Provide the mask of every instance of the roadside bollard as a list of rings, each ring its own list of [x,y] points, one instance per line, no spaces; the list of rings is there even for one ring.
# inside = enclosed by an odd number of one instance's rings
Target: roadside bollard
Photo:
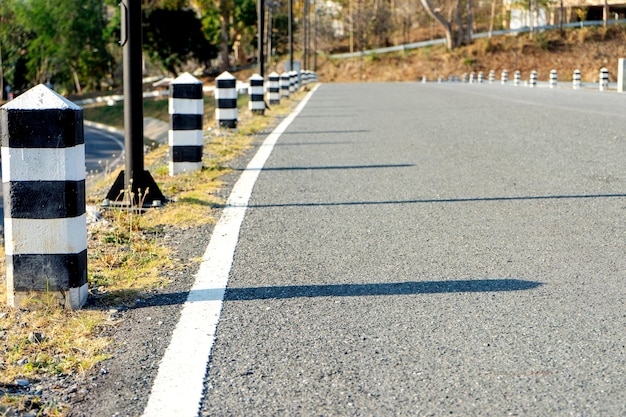
[[[264,78],[258,74],[253,74],[249,79],[249,98],[248,107],[250,111],[254,114],[260,115],[264,115],[265,107],[266,107],[264,99]]]
[[[501,74],[501,84],[506,84],[508,80],[508,70],[504,69]]]
[[[443,78],[444,77],[440,76],[438,78],[438,82],[440,85],[443,81]]]
[[[550,88],[555,88],[557,85],[557,70],[553,69],[550,71],[550,75],[549,84]]]
[[[296,71],[290,71],[289,74],[289,78],[290,82],[289,87],[290,94],[293,93],[295,93],[297,90],[297,75]]]
[[[280,77],[280,87],[281,97],[288,98],[290,97],[290,77],[289,73],[285,72],[283,72]]]
[[[193,172],[202,169],[203,141],[203,122],[204,106],[202,82],[190,74],[186,72],[174,80],[170,85],[169,111],[170,119],[170,128],[168,134],[168,139],[170,151],[169,175],[174,176],[184,172]]]
[[[517,69],[514,73],[514,86],[519,86],[521,78],[521,72],[518,70]]]
[[[85,151],[82,109],[43,85],[38,85],[0,108],[0,124],[5,220],[5,240],[7,303],[16,308],[57,305],[70,309],[79,309],[85,304],[88,295],[87,272],[87,241],[85,183]]]
[[[421,81],[422,83],[426,83],[427,81],[427,77],[425,76],[423,76]]]
[[[467,83],[468,81],[468,75],[467,73],[463,73],[462,77],[462,81],[463,83]]]
[[[273,72],[268,75],[268,82],[267,97],[270,105],[276,105],[280,103],[280,76],[275,72]]]
[[[573,89],[580,89],[581,85],[581,74],[580,70],[577,69],[573,71],[572,84]]]
[[[216,78],[215,98],[216,102],[216,109],[215,111],[218,127],[235,128],[237,127],[238,110],[237,109],[237,100],[236,79],[233,75],[226,71]]]
[[[495,72],[494,70],[490,70],[489,75],[489,83],[494,83],[495,81]]]
[[[478,74],[478,83],[483,83],[484,79],[484,75],[482,71],[481,70]]]
[[[529,79],[529,86],[532,88],[536,87],[537,83],[537,71],[533,70],[534,71],[531,71]]]
[[[608,90],[608,85],[609,73],[607,68],[602,68],[600,71],[599,86],[599,90],[602,91]]]
[[[470,75],[469,81],[470,83],[474,83],[476,78],[476,76],[475,72],[471,72]]]

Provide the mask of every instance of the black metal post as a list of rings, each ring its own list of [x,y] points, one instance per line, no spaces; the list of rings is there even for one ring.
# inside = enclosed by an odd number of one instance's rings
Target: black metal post
[[[143,137],[142,43],[142,15],[141,0],[123,0],[120,5],[122,13],[122,38],[120,43],[123,47],[123,70],[125,153],[125,170],[121,172],[106,197],[111,204],[153,205],[157,202],[164,202],[164,197],[149,172],[144,170]],[[124,195],[130,190],[130,195]]]
[[[257,12],[258,20],[258,33],[257,37],[258,45],[258,72],[261,77],[265,76],[264,72],[265,62],[264,46],[265,35],[265,0],[258,0],[257,4],[258,8]]]
[[[289,48],[289,71],[293,71],[293,0],[288,0],[288,26]]]

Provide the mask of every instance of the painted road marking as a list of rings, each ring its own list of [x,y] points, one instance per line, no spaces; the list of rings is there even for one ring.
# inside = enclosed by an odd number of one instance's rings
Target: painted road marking
[[[290,115],[278,125],[265,140],[235,185],[220,219],[214,230],[193,285],[182,309],[180,319],[172,335],[171,341],[161,361],[143,417],[160,417],[164,416],[193,417],[198,415],[201,404],[205,377],[208,371],[209,359],[223,303],[224,296],[241,226],[252,191],[259,174],[271,153],[277,141],[294,119],[303,109],[319,85],[318,83]]]

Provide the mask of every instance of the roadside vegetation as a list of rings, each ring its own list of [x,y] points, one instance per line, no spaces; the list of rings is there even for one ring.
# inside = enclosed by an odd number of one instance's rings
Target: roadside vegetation
[[[170,177],[168,170],[168,145],[160,145],[145,155],[145,165],[170,201],[161,208],[151,209],[142,214],[136,208],[100,210],[102,218],[88,227],[88,267],[90,299],[86,308],[79,311],[60,310],[45,300],[33,301],[32,310],[6,307],[6,291],[4,253],[0,253],[0,417],[17,411],[30,411],[39,416],[63,416],[65,412],[63,405],[43,401],[36,389],[37,382],[45,378],[83,373],[108,357],[107,350],[117,323],[117,309],[135,305],[136,300],[149,298],[154,291],[168,283],[164,273],[178,267],[164,237],[165,229],[193,227],[203,223],[214,223],[219,215],[219,210],[226,202],[217,195],[224,184],[219,178],[229,172],[228,163],[252,147],[259,136],[267,132],[286,114],[291,111],[297,102],[305,93],[301,91],[266,112],[266,116],[253,116],[247,109],[247,97],[239,101],[239,128],[235,131],[214,128],[214,99],[205,99],[205,123],[204,166],[201,171]],[[104,174],[94,182],[87,191],[89,204],[98,208],[120,170]],[[85,110],[90,119],[120,126],[122,113],[115,109],[102,107]],[[153,116],[162,120],[168,120],[166,99],[146,104]]]

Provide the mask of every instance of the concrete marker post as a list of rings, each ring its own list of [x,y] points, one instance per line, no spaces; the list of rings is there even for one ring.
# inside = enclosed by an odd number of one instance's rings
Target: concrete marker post
[[[7,303],[16,308],[33,307],[29,302],[36,301],[38,305],[56,304],[69,309],[79,309],[85,304],[88,295],[87,272],[87,243],[85,181],[85,151],[82,109],[43,85],[38,85],[0,108],[0,129],[5,217],[5,241],[7,292]]]
[[[607,68],[603,68],[600,70],[599,83],[599,91],[604,91],[608,90],[608,88],[609,72]]]
[[[519,86],[521,79],[521,72],[518,70],[517,69],[514,73],[514,86]]]
[[[264,115],[265,109],[266,107],[264,99],[264,78],[258,74],[253,74],[249,79],[249,91],[248,89],[249,96],[248,109],[254,114],[260,115]]]
[[[624,92],[624,90],[626,83],[626,60],[623,58],[619,58],[618,61],[618,70],[617,87],[617,91],[620,92]]]
[[[290,71],[289,74],[289,82],[290,80],[289,86],[289,90],[290,94],[293,93],[295,93],[297,90],[297,75],[296,71]]]
[[[552,69],[550,72],[549,84],[550,88],[555,88],[557,85],[557,80],[558,76],[557,71],[556,69]]]
[[[577,69],[573,71],[572,84],[572,88],[575,89],[580,89],[581,85],[581,71]]]
[[[495,72],[494,70],[490,70],[489,72],[488,79],[490,84],[495,82]]]
[[[532,88],[536,87],[537,85],[537,71],[533,70],[534,71],[531,71],[529,79],[529,87]]]
[[[214,93],[216,104],[216,109],[215,111],[218,127],[224,127],[233,129],[237,127],[238,112],[237,107],[237,99],[238,95],[236,87],[236,79],[233,75],[226,71],[216,78],[216,87]]]
[[[504,69],[503,68],[501,75],[501,84],[505,85],[508,81],[508,70]]]
[[[280,76],[277,72],[273,72],[268,75],[268,81],[267,98],[270,105],[275,105],[280,104]]]
[[[484,81],[484,74],[481,70],[478,74],[478,83],[482,84]]]
[[[288,98],[290,97],[291,90],[290,85],[291,85],[290,80],[290,74],[287,72],[283,72],[280,77],[280,87],[281,97]]]
[[[169,175],[173,176],[185,172],[194,172],[202,169],[203,141],[203,122],[204,106],[202,82],[189,73],[184,73],[173,81],[170,85],[169,112],[170,118],[170,128],[168,132],[168,142],[170,150]]]

